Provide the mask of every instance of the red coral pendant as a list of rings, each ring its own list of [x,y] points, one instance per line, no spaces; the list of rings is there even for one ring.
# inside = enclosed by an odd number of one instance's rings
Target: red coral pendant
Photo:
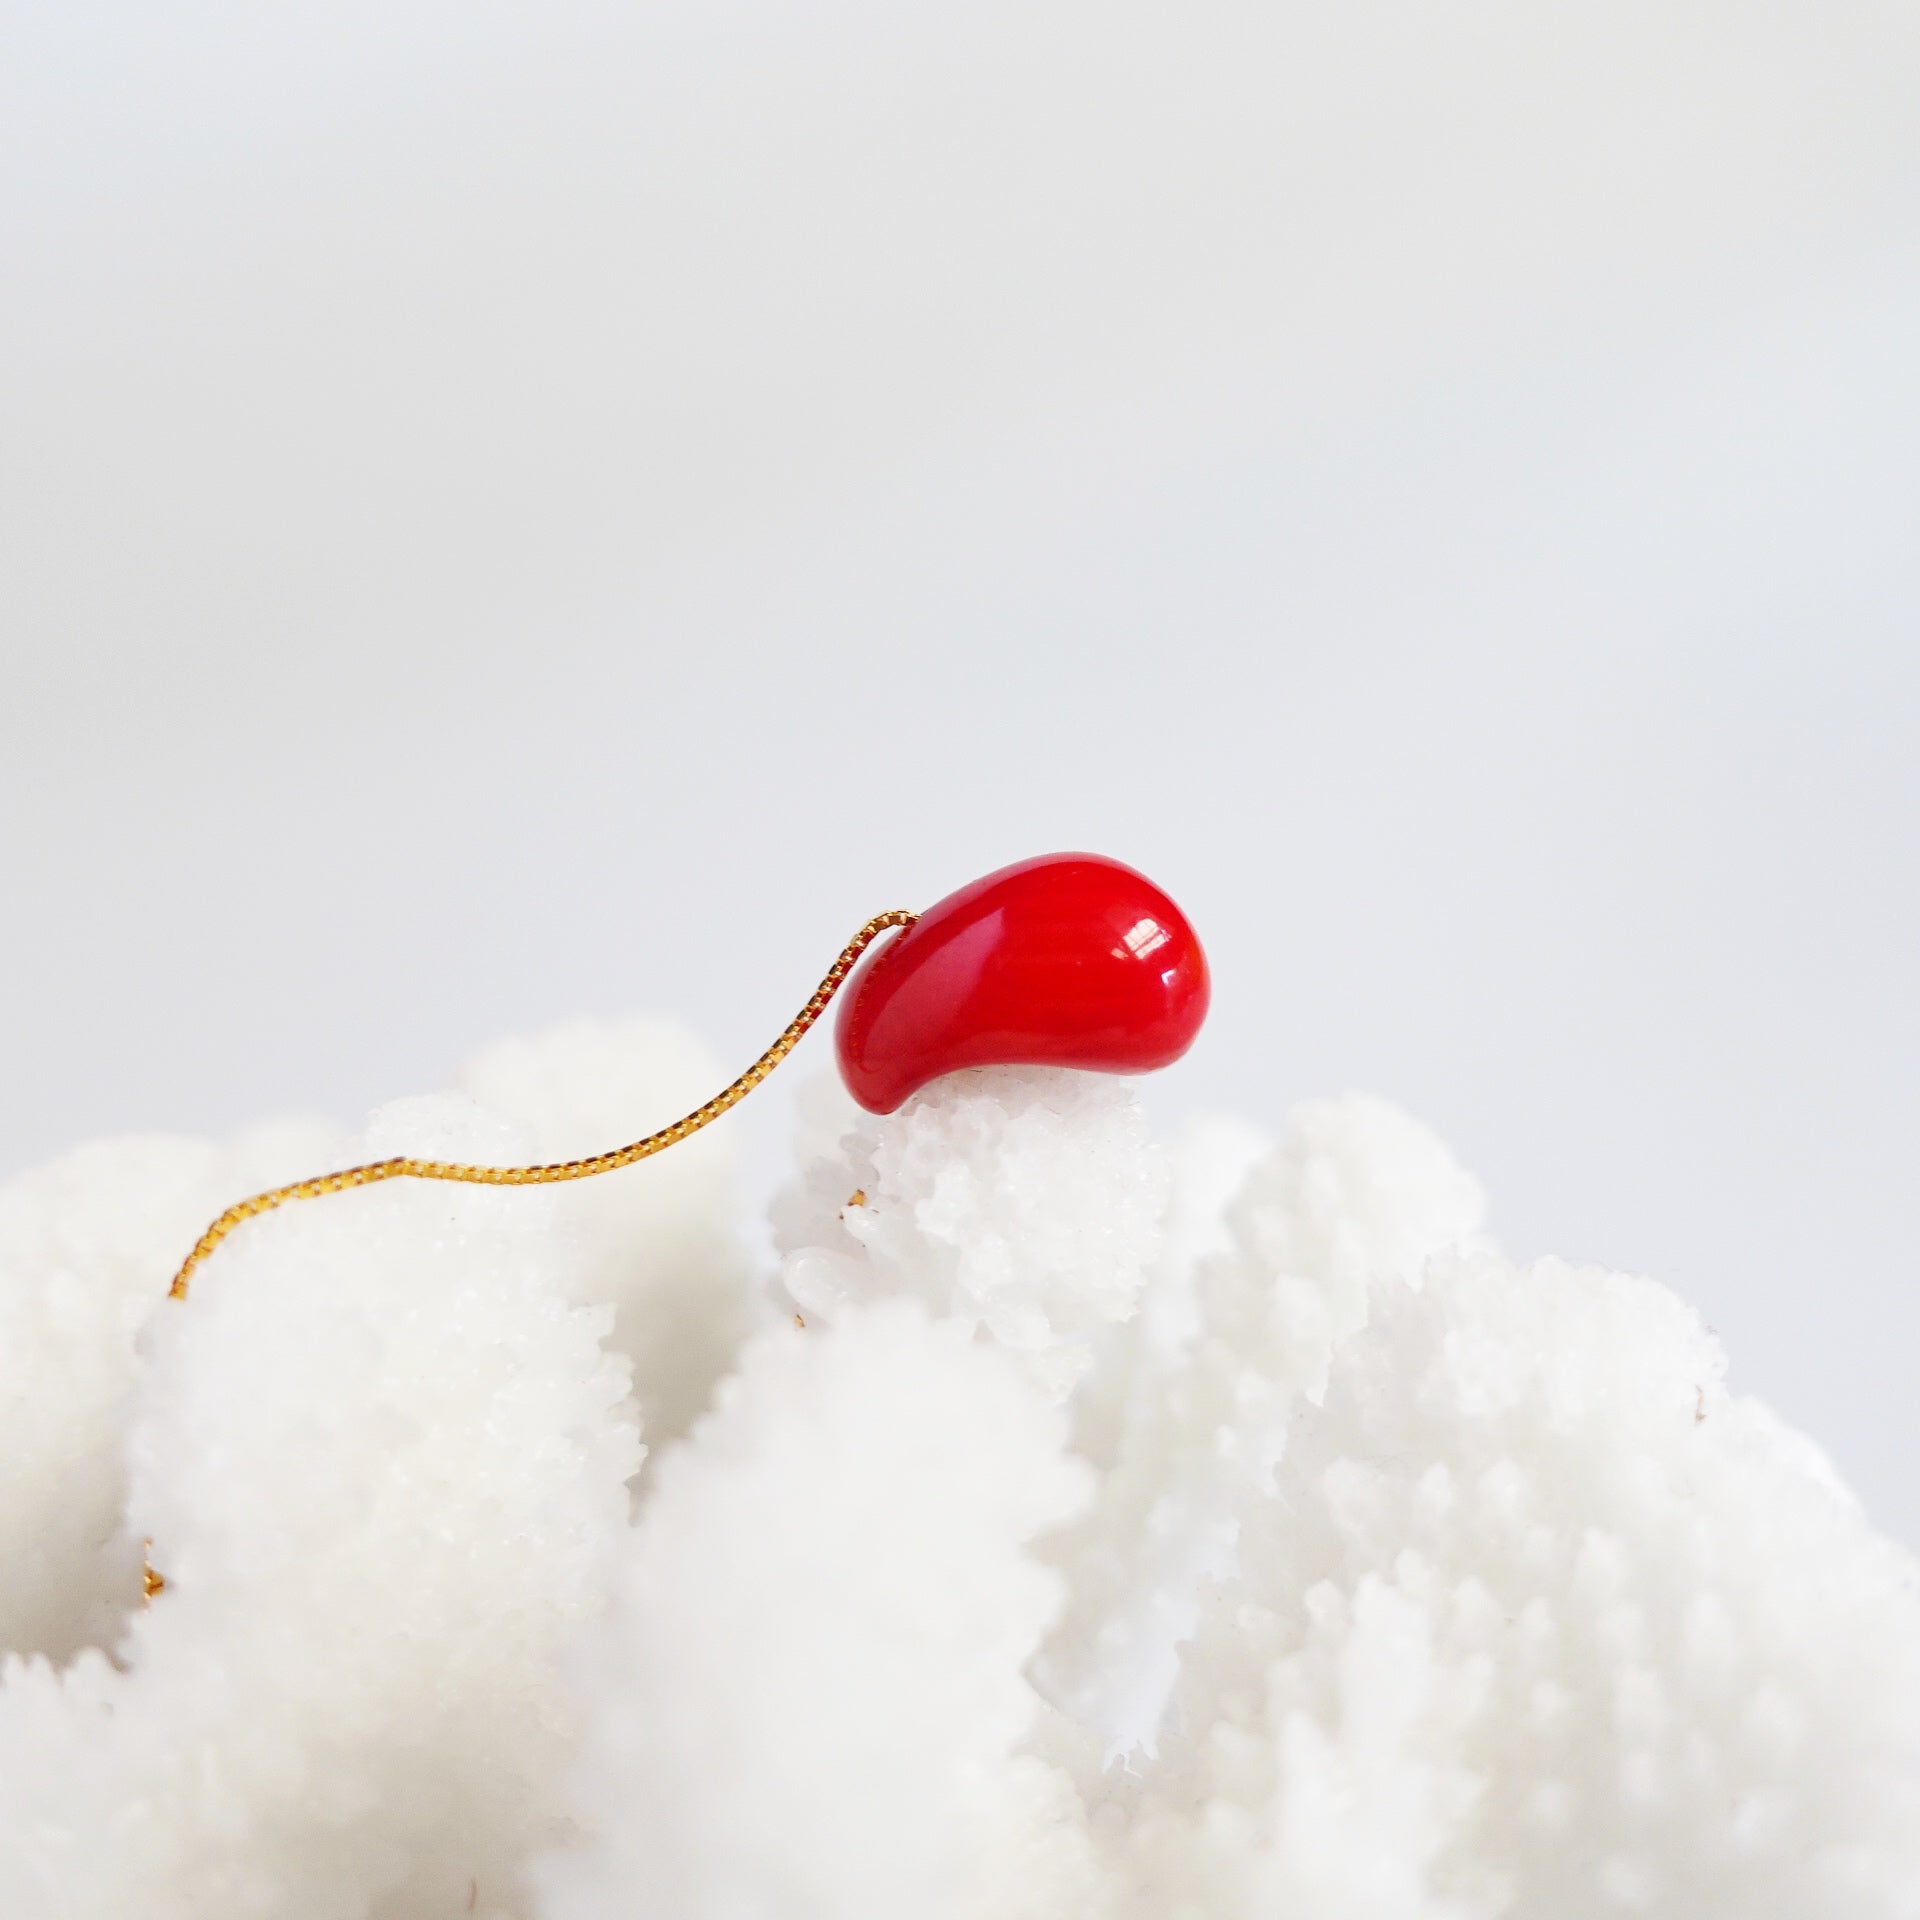
[[[929,1081],[960,1068],[1010,1064],[1058,1065],[1112,1072],[1139,1072],[1167,1065],[1188,1050],[1206,1014],[1210,989],[1205,955],[1188,921],[1171,899],[1144,876],[1119,862],[1089,854],[1055,854],[1007,866],[948,895],[866,962],[844,998],[835,1029],[839,1064],[852,1095],[871,1112],[890,1112]]]

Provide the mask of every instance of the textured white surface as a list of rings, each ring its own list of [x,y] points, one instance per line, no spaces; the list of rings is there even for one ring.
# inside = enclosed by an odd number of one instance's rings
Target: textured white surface
[[[670,1158],[645,1161],[592,1181],[552,1188],[546,1197],[568,1245],[573,1297],[615,1307],[610,1345],[628,1359],[644,1428],[652,1442],[677,1438],[708,1399],[748,1324],[747,1260],[736,1217],[734,1160],[726,1131],[710,1128],[677,1145]],[[502,1042],[469,1064],[459,1084],[471,1097],[527,1129],[530,1158],[548,1162],[583,1157],[646,1135],[702,1105],[722,1081],[720,1065],[682,1026],[657,1020],[583,1022],[533,1038]]]
[[[1688,1306],[1649,1279],[1503,1256],[1485,1237],[1482,1193],[1433,1136],[1386,1102],[1353,1097],[1301,1107],[1275,1141],[1217,1123],[1157,1148],[1130,1083],[1054,1070],[955,1075],[881,1121],[816,1088],[767,1285],[743,1285],[724,1131],[652,1189],[486,1190],[395,1183],[253,1221],[201,1271],[185,1308],[160,1297],[202,1210],[319,1137],[264,1133],[226,1154],[173,1142],[102,1145],[0,1191],[0,1315],[9,1331],[0,1476],[0,1903],[10,1920],[884,1920],[1252,1920],[1299,1910],[1320,1920],[1911,1919],[1920,1913],[1920,1568],[1874,1532],[1817,1447],[1726,1386],[1721,1349]],[[519,1118],[452,1093],[378,1113],[364,1148],[509,1160],[667,1101],[699,1061],[670,1030],[641,1025],[508,1045],[468,1073]],[[145,1611],[133,1591],[143,1535],[171,1586]],[[654,1405],[673,1423],[641,1480],[638,1427]]]
[[[1086,1335],[1134,1315],[1149,1268],[1159,1251],[1168,1177],[1137,1100],[1092,1075],[1035,1076],[1015,1069],[957,1075],[938,1101],[911,1103],[878,1122],[842,1098],[845,1133],[803,1166],[798,1183],[775,1198],[773,1224],[786,1288],[806,1315],[825,1324],[889,1297],[911,1298],[1023,1357],[1046,1392],[1063,1397],[1094,1361]],[[825,1115],[813,1114],[806,1132],[817,1141]]]
[[[151,1537],[170,1591],[146,1611],[118,1577],[95,1599],[133,1609],[60,1672],[16,1642],[0,1679],[0,1912],[47,1918],[500,1914],[528,1847],[560,1830],[556,1777],[578,1717],[555,1663],[571,1630],[603,1604],[639,1455],[624,1363],[602,1351],[611,1309],[568,1305],[564,1242],[540,1198],[441,1186],[356,1193],[340,1207],[265,1219],[201,1272],[185,1308],[164,1300],[166,1253],[147,1303],[143,1366],[118,1439],[132,1467],[121,1538]],[[524,1132],[455,1098],[408,1103],[377,1116],[365,1150],[508,1158],[525,1151]],[[42,1280],[33,1261],[6,1271],[7,1291],[32,1294]],[[110,1217],[116,1203],[97,1188],[80,1217]],[[7,1565],[31,1547],[31,1532],[7,1537]]]
[[[262,1130],[223,1150],[197,1141],[163,1138],[86,1147],[0,1189],[0,1487],[5,1504],[6,1574],[0,1581],[0,1646],[64,1657],[109,1628],[112,1610],[138,1598],[140,1578],[137,1546],[124,1535],[126,1399],[139,1373],[139,1338],[181,1257],[209,1220],[238,1198],[344,1159],[349,1143],[339,1131],[312,1124]]]
[[[1059,1582],[1021,1548],[1083,1499],[1086,1474],[1063,1455],[1064,1420],[1006,1359],[973,1342],[963,1319],[932,1321],[914,1303],[866,1308],[827,1335],[777,1326],[750,1345],[713,1418],[662,1468],[625,1557],[613,1620],[576,1668],[595,1725],[573,1775],[577,1811],[598,1842],[547,1867],[549,1920],[676,1920],[699,1915],[1018,1915],[1040,1920],[1080,1912],[1090,1880],[1090,1848],[1069,1783],[1022,1749],[1043,1709],[1020,1674],[1059,1605]]]

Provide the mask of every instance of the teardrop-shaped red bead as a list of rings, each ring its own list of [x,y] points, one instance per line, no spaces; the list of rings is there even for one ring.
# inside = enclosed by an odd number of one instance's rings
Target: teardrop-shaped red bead
[[[930,1080],[963,1067],[1042,1063],[1123,1073],[1164,1067],[1188,1050],[1205,1016],[1211,991],[1204,953],[1186,917],[1164,892],[1135,870],[1103,856],[1071,853],[1038,857],[996,871],[942,899],[866,962],[848,988],[835,1026],[839,1065],[850,1092],[870,1112],[889,1113]]]

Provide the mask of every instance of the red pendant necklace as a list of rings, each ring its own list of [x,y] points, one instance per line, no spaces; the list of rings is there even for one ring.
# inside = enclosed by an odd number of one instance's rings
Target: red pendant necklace
[[[170,1295],[184,1300],[193,1271],[245,1220],[287,1204],[404,1177],[490,1185],[540,1185],[592,1177],[648,1158],[701,1129],[741,1100],[780,1063],[818,1019],[871,943],[893,928],[907,929],[869,962],[844,1007],[836,1032],[840,1068],[852,1095],[872,1112],[890,1112],[931,1080],[961,1068],[1042,1063],[1111,1072],[1145,1071],[1168,1064],[1188,1049],[1208,1009],[1209,983],[1205,957],[1188,921],[1167,895],[1134,869],[1098,855],[1057,853],[1005,867],[949,895],[922,915],[899,909],[870,919],[847,945],[801,1012],[747,1071],[699,1109],[652,1135],[587,1159],[523,1167],[494,1167],[396,1157],[317,1176],[237,1202],[208,1227],[173,1278]]]

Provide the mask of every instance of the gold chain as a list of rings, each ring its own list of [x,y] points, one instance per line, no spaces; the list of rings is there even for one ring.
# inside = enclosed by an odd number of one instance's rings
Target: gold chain
[[[623,1147],[583,1159],[545,1165],[494,1167],[397,1157],[318,1176],[252,1196],[233,1205],[213,1221],[194,1246],[171,1283],[169,1297],[185,1301],[192,1272],[244,1221],[287,1204],[403,1177],[498,1186],[542,1185],[588,1178],[636,1163],[684,1140],[733,1107],[773,1071],[819,1018],[865,949],[885,931],[914,924],[916,913],[895,909],[870,919],[844,948],[807,1003],[775,1041],[742,1075],[701,1107],[667,1127]]]
[[[735,1081],[699,1108],[669,1126],[628,1145],[581,1160],[519,1167],[495,1167],[397,1157],[318,1176],[259,1194],[234,1204],[213,1221],[193,1248],[170,1284],[169,1298],[185,1301],[192,1272],[244,1221],[287,1204],[402,1177],[488,1185],[541,1185],[587,1178],[633,1164],[674,1145],[703,1128],[739,1102],[777,1067],[818,1019],[866,948],[886,930],[913,925],[917,913],[894,909],[870,919],[846,945],[809,1000],[769,1048]],[[151,1564],[149,1540],[143,1553],[143,1599],[149,1604],[166,1589],[167,1581]]]

